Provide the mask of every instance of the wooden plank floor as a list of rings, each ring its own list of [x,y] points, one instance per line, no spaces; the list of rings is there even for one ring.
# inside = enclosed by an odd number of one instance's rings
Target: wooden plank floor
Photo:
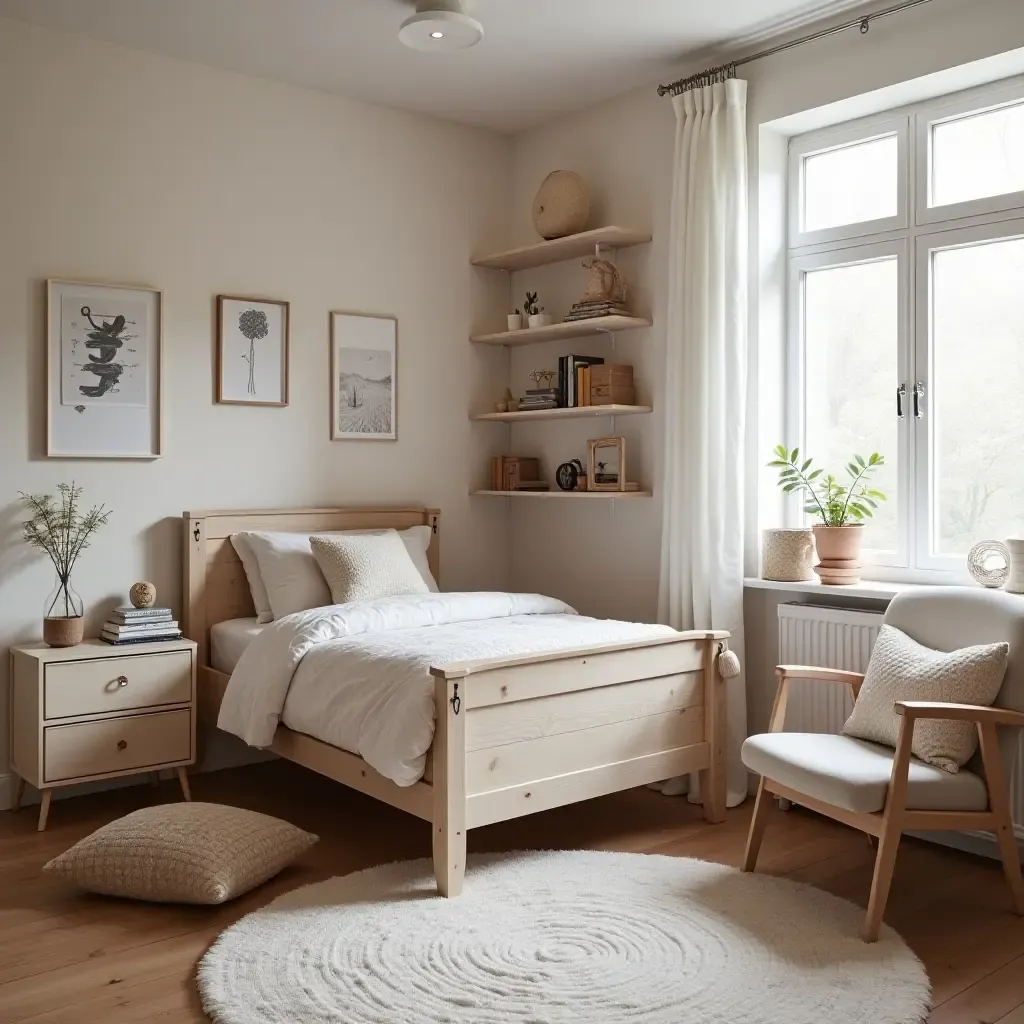
[[[0,1020],[5,1024],[81,1024],[155,1021],[173,1024],[204,1021],[194,984],[195,964],[222,928],[285,890],[330,876],[397,859],[430,856],[430,833],[426,824],[283,761],[193,777],[195,798],[241,805],[283,817],[323,837],[300,862],[254,893],[218,909],[149,905],[82,895],[39,872],[45,861],[97,827],[141,805],[178,798],[177,784],[165,783],[157,790],[146,786],[54,802],[47,833],[35,833],[35,807],[0,815]],[[1024,919],[1011,916],[998,864],[906,838],[898,861],[887,921],[898,929],[926,964],[934,986],[933,1024],[1024,1024]],[[637,790],[471,832],[471,852],[537,847],[602,849],[690,856],[739,865],[751,805],[730,812],[724,825],[705,826],[697,808],[646,790]],[[864,836],[806,812],[796,810],[772,817],[758,869],[811,883],[863,905],[868,891],[873,853]]]

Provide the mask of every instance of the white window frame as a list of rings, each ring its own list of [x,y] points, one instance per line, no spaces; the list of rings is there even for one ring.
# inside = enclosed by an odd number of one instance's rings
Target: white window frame
[[[906,383],[905,415],[898,425],[898,492],[900,553],[895,558],[877,559],[877,553],[866,551],[865,577],[912,582],[969,582],[964,558],[931,556],[932,522],[938,508],[932,488],[932,434],[930,416],[930,254],[938,249],[1024,236],[1024,191],[938,207],[928,207],[930,172],[928,160],[932,124],[1024,100],[1024,75],[877,115],[790,138],[787,191],[787,310],[784,415],[787,445],[804,447],[805,375],[803,357],[803,281],[806,271],[893,255],[899,258],[900,290],[898,337],[898,361],[900,381]],[[810,155],[895,133],[899,136],[898,216],[813,232],[801,232],[803,160]],[[787,525],[799,525],[809,521],[792,494],[784,505]],[[914,419],[913,391],[916,381],[925,386],[921,420]],[[763,438],[768,450],[778,438]]]
[[[788,182],[789,236],[791,248],[831,242],[896,230],[905,230],[908,226],[908,193],[909,117],[903,116],[857,122],[856,127],[810,133],[791,140],[789,151]],[[897,212],[894,216],[842,225],[814,231],[804,231],[802,226],[803,206],[803,165],[808,158],[892,135],[897,136]]]
[[[982,114],[1004,107],[1024,104],[1024,76],[1004,82],[995,87],[990,86],[972,90],[926,104],[914,115],[915,155],[916,174],[915,183],[915,224],[920,225],[936,224],[967,217],[1001,213],[1024,207],[1024,190],[939,206],[931,206],[932,185],[931,140],[934,126],[968,116]]]

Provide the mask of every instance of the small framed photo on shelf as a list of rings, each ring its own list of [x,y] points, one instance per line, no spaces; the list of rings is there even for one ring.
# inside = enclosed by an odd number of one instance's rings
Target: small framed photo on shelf
[[[48,279],[47,284],[47,457],[61,458],[154,459],[161,455],[162,409],[162,291],[147,287]]]
[[[252,405],[280,407],[287,406],[289,401],[289,302],[224,295],[217,295],[217,402],[221,404]]]
[[[330,318],[331,370],[331,440],[397,440],[397,318],[344,312],[332,312]]]
[[[588,441],[587,489],[594,491],[624,491],[628,490],[626,471],[626,446],[624,437],[606,437]]]

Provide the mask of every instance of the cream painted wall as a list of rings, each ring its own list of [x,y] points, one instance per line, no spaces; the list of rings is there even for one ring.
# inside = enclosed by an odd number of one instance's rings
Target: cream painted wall
[[[524,244],[535,239],[530,214],[532,198],[543,176],[558,166],[581,172],[591,186],[594,225],[610,223],[654,231],[651,246],[623,252],[621,262],[631,282],[637,311],[653,314],[654,328],[621,339],[617,354],[635,365],[642,396],[654,398],[654,416],[619,420],[614,428],[638,444],[643,483],[655,485],[654,502],[583,505],[521,503],[512,510],[512,584],[518,589],[537,590],[563,597],[589,612],[647,619],[656,615],[660,528],[661,418],[660,378],[665,346],[665,270],[674,120],[669,100],[659,98],[652,85],[517,137],[513,181],[514,241]],[[778,274],[780,238],[759,232],[758,142],[760,125],[815,107],[819,107],[1024,46],[1024,5],[1017,0],[935,0],[926,7],[874,23],[867,38],[848,32],[744,67],[741,74],[750,82],[748,103],[751,181],[752,301],[751,376],[748,398],[750,445],[748,488],[752,495],[762,486],[762,442],[757,441],[755,394],[778,379],[777,353],[765,353],[760,367],[758,345],[760,274]],[[746,596],[747,680],[750,728],[765,726],[777,654],[774,627],[776,595],[756,590]],[[536,426],[514,427],[512,445],[518,455],[540,453],[551,466],[584,450],[584,440],[603,428],[576,423],[539,430]],[[530,282],[555,313],[561,313],[583,288],[584,272],[571,266],[554,272],[531,272]],[[538,361],[553,364],[556,353],[524,349],[511,356],[514,391]],[[749,501],[748,571],[757,572],[757,500]],[[513,285],[517,303],[525,286],[525,275]],[[598,345],[577,342],[576,346],[602,355]],[[680,75],[700,69],[679,68]]]
[[[503,310],[505,292],[469,269],[469,255],[506,242],[511,143],[486,132],[0,20],[0,351],[3,355],[0,468],[0,776],[7,769],[6,647],[36,638],[52,572],[19,541],[17,491],[52,491],[59,481],[78,481],[88,500],[113,506],[111,523],[82,556],[74,581],[86,602],[93,630],[137,578],[155,581],[159,599],[180,609],[180,515],[185,509],[333,504],[425,504],[442,508],[442,580],[447,589],[502,588],[507,584],[507,515],[502,505],[469,501],[470,480],[502,440],[468,423],[467,401],[491,399],[505,382],[502,353],[475,350],[466,341],[472,321]],[[165,457],[152,463],[57,461],[44,458],[44,280],[49,276],[150,284],[165,290]],[[328,310],[378,311],[399,317],[398,443],[330,442],[328,422]],[[291,301],[291,406],[281,410],[213,405],[213,297],[220,292],[281,298]]]

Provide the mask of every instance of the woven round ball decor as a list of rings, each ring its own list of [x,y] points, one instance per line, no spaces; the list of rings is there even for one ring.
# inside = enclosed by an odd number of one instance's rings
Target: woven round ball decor
[[[808,885],[692,859],[617,853],[549,852],[470,858],[462,897],[438,899],[429,861],[403,862],[330,879],[285,894],[224,932],[202,960],[197,977],[205,1011],[219,1024],[325,1024],[329,1022],[427,1024],[702,1024],[916,1024],[927,1016],[929,985],[923,966],[894,931],[884,927],[878,943],[864,944],[858,936],[863,910]]]

